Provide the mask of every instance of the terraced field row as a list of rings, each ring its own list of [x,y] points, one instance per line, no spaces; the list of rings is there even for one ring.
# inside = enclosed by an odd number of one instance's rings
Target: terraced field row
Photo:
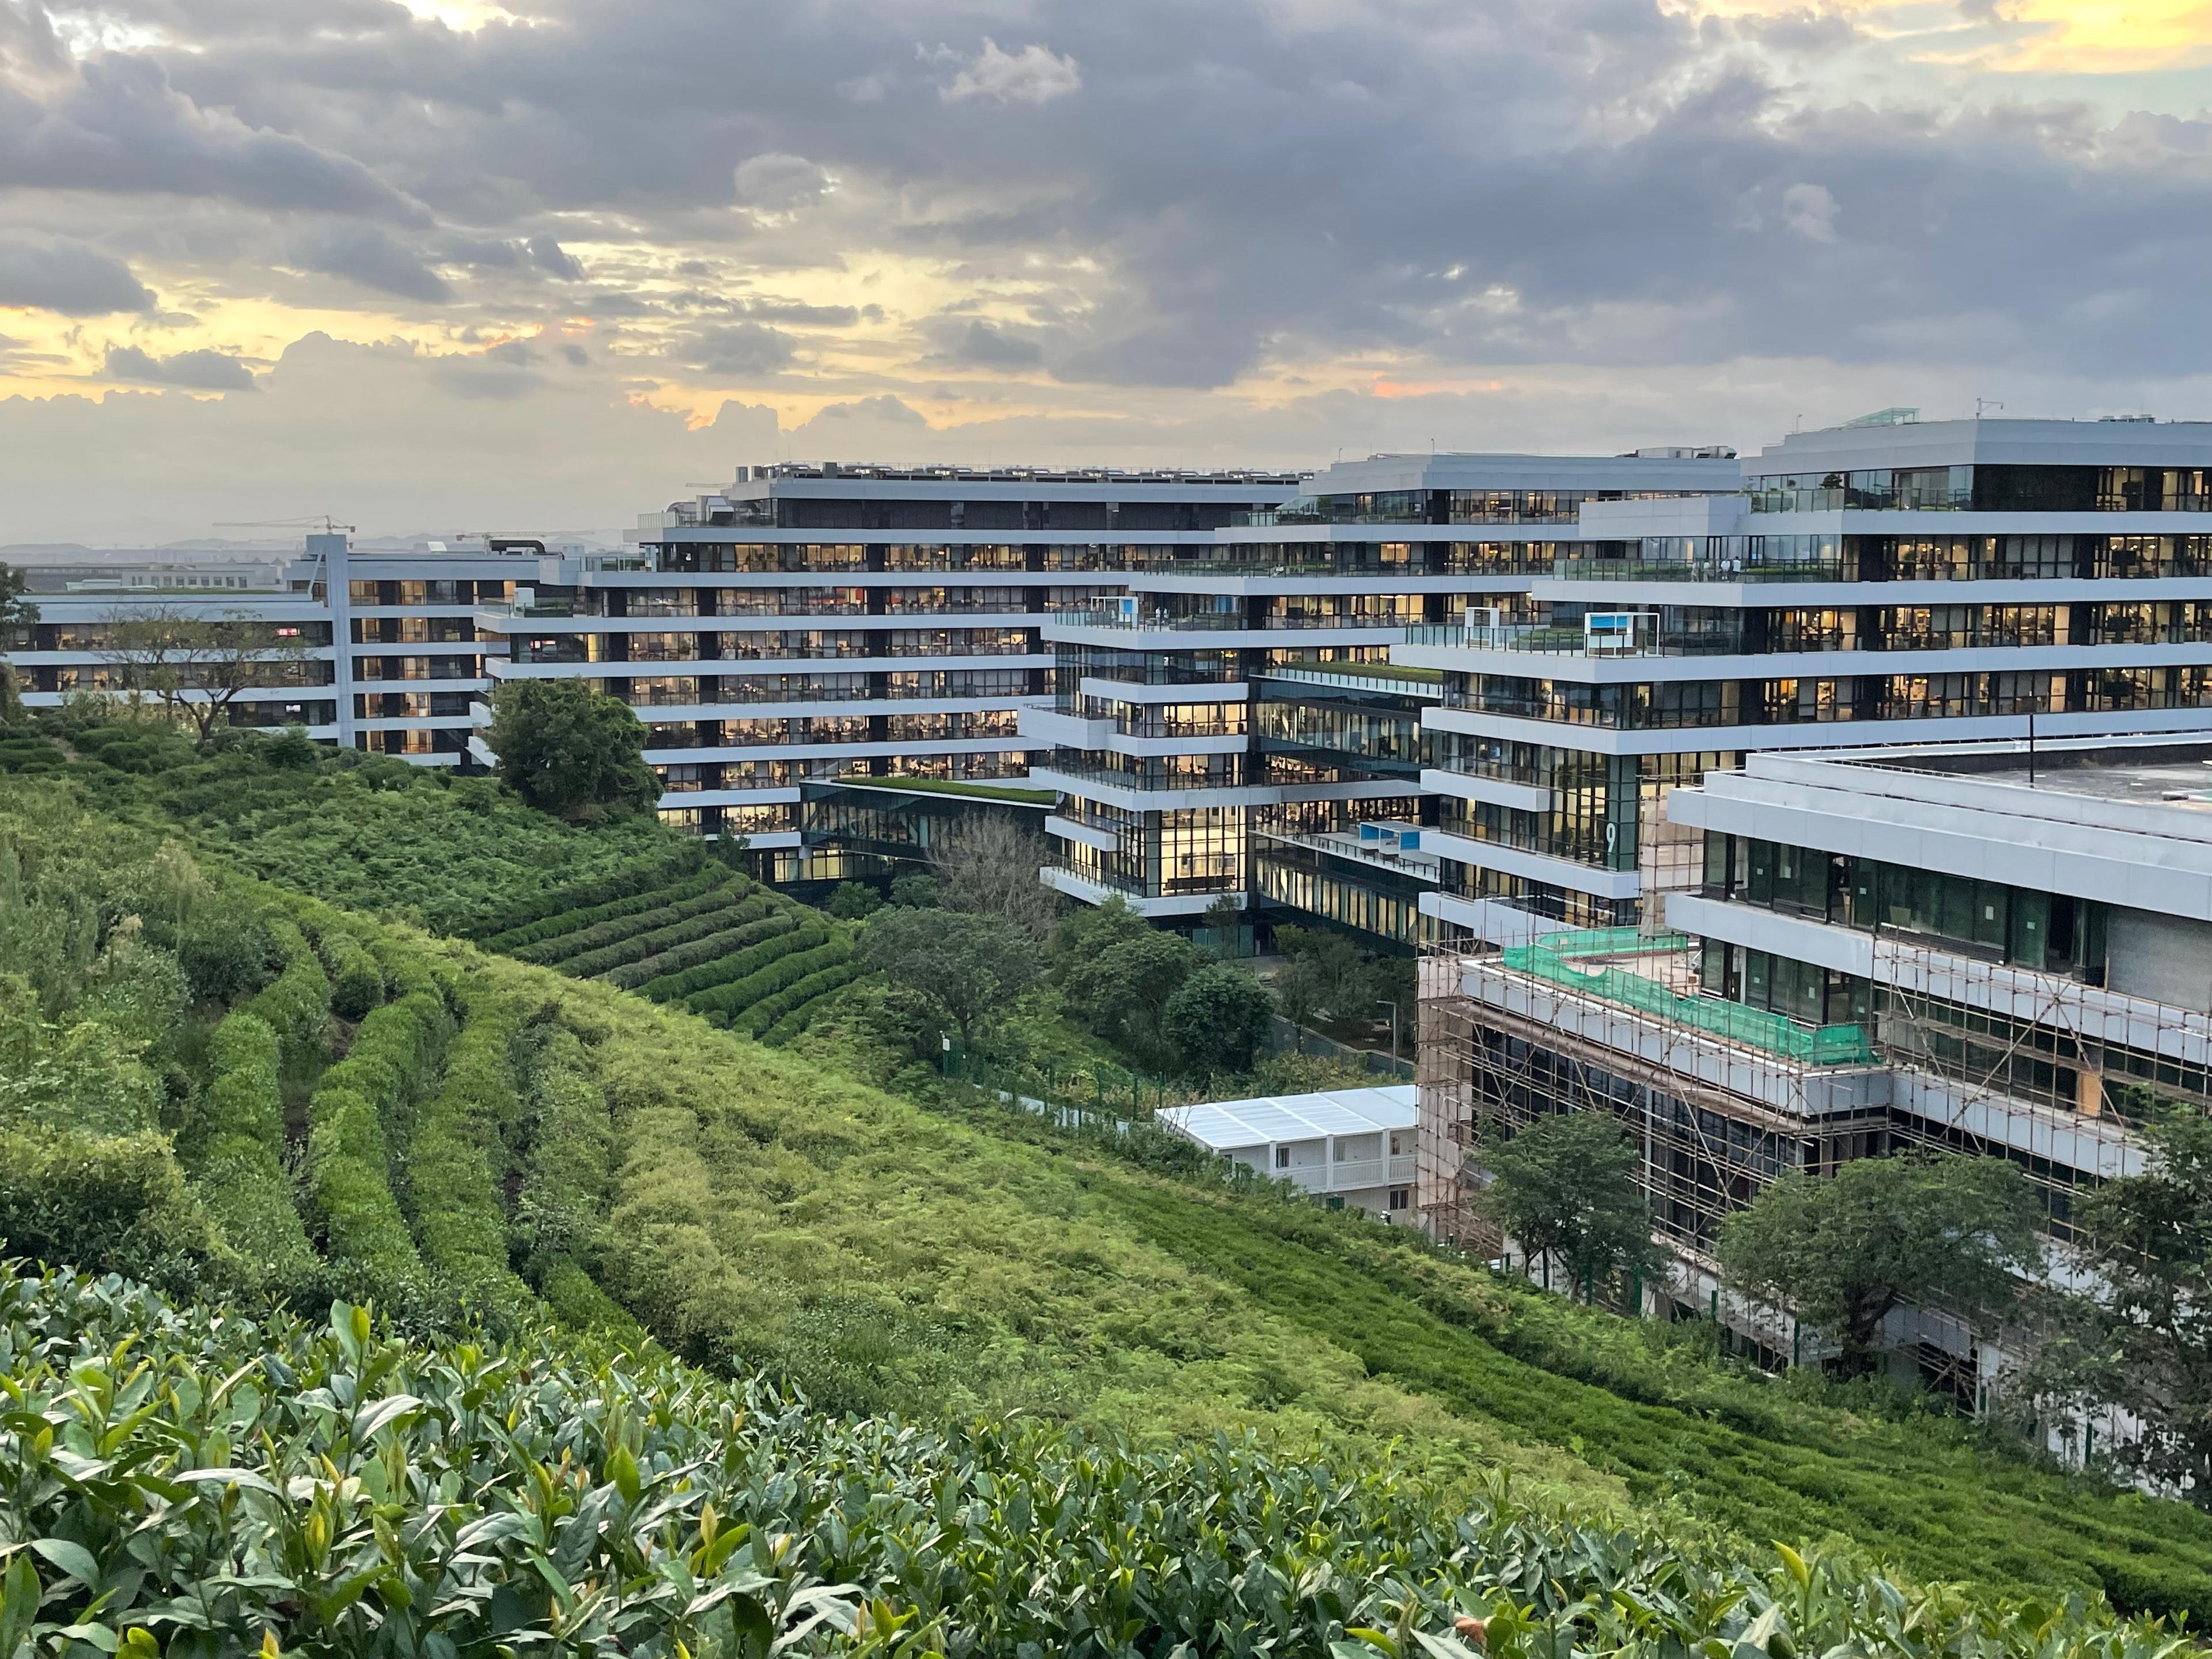
[[[477,942],[524,961],[636,992],[655,1001],[676,1003],[722,1027],[775,1044],[790,1040],[820,1012],[826,997],[854,979],[851,929],[746,876],[689,855],[550,894],[495,921]]]

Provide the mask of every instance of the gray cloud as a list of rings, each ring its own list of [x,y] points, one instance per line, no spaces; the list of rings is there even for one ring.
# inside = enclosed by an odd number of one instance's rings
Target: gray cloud
[[[441,301],[452,297],[451,285],[421,258],[375,226],[363,223],[339,223],[321,228],[296,240],[291,254],[295,263],[304,269],[345,279],[379,292],[427,302]]]
[[[540,234],[530,238],[527,246],[530,256],[538,267],[558,278],[568,281],[581,281],[586,274],[580,263],[563,250],[558,241],[550,236]]]
[[[0,236],[0,305],[40,308],[76,317],[150,310],[155,296],[136,278],[125,263],[76,243],[31,240],[16,236]]]
[[[807,304],[800,301],[762,299],[746,302],[744,308],[746,316],[774,321],[824,327],[851,327],[861,321],[861,309],[850,306]]]
[[[789,211],[817,202],[831,186],[829,175],[824,168],[800,155],[778,151],[771,151],[747,157],[732,170],[734,198],[739,205],[770,212]]]
[[[107,379],[125,382],[200,391],[254,391],[258,383],[251,369],[236,357],[211,349],[191,350],[159,358],[136,346],[110,347],[105,354],[105,370]]]
[[[545,378],[529,364],[535,360],[501,356],[495,351],[474,356],[447,356],[435,359],[430,368],[430,377],[438,387],[465,400],[518,401],[542,391]]]
[[[690,367],[710,374],[744,376],[772,373],[787,367],[794,359],[796,347],[791,337],[781,331],[750,321],[702,331],[690,338],[679,353],[682,361]]]
[[[1461,5],[1038,1],[1016,12],[949,0],[801,8],[756,0],[531,0],[532,25],[455,33],[382,0],[319,0],[314,30],[278,0],[103,0],[101,13],[162,44],[76,64],[28,12],[0,44],[0,250],[88,223],[173,307],[265,292],[268,264],[334,274],[362,292],[316,284],[316,304],[378,309],[395,294],[459,338],[483,339],[587,314],[603,325],[583,365],[549,342],[536,362],[438,357],[391,369],[392,386],[522,420],[536,396],[621,398],[661,378],[777,376],[817,396],[969,404],[967,426],[837,416],[841,445],[912,442],[945,458],[1106,450],[1154,460],[1233,429],[1254,461],[1328,456],[1322,414],[1377,443],[1652,441],[1673,406],[1652,387],[1714,387],[1776,419],[1985,391],[2020,407],[2035,385],[2067,406],[2212,410],[2188,367],[2212,356],[2201,274],[2212,259],[2212,118],[2170,111],[2116,113],[2130,97],[2181,97],[2151,77],[2095,77],[2094,103],[2049,95],[2093,78],[1861,75],[1886,46],[1820,7],[1796,18],[1689,22],[1654,0],[1463,0]],[[1249,376],[1286,384],[1512,385],[1514,399],[1310,401],[1298,421],[1261,422],[1232,388]],[[1019,375],[1022,405],[1084,412],[986,425],[994,374]],[[1849,53],[1851,76],[1815,76],[1806,58]],[[805,331],[854,331],[817,364]],[[219,406],[146,398],[190,420]],[[1632,422],[1607,398],[1640,387]]]
[[[939,88],[939,96],[946,102],[978,100],[1004,104],[1022,103],[1039,105],[1079,90],[1083,82],[1075,60],[1033,42],[1010,54],[987,35],[979,52],[965,61],[945,46],[919,53],[925,62],[958,64],[957,74]]]
[[[1035,340],[1019,336],[984,319],[945,318],[931,320],[923,329],[935,346],[924,362],[989,369],[1017,369],[1034,367],[1043,362],[1044,350]]]
[[[82,63],[74,82],[50,101],[37,100],[17,85],[0,86],[0,184],[43,189],[74,189],[222,198],[264,210],[319,210],[417,222],[425,217],[422,209],[355,158],[326,151],[295,136],[250,125],[226,110],[204,108],[171,85],[163,65],[151,58],[108,52]]]

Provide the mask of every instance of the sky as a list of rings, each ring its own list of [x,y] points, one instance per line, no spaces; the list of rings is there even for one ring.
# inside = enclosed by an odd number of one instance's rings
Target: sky
[[[1307,467],[1386,449],[1613,453],[1648,443],[1761,444],[1870,410],[2212,418],[2212,3],[2194,0],[0,0],[0,543],[270,537],[282,521],[326,513],[372,533],[613,530],[746,464],[781,460]]]

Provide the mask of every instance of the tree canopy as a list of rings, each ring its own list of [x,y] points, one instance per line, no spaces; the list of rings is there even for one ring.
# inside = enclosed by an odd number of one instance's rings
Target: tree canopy
[[[1797,1171],[1783,1176],[1723,1224],[1716,1252],[1729,1281],[1744,1291],[1784,1304],[1841,1346],[1845,1370],[1868,1370],[1886,1316],[1901,1304],[1944,1303],[1976,1319],[1998,1316],[2016,1299],[2014,1272],[2040,1261],[2037,1201],[2025,1176],[2000,1158],[1911,1154],[1852,1160],[1826,1178]]]
[[[1563,1263],[1572,1282],[1595,1286],[1623,1267],[1643,1265],[1652,1256],[1650,1211],[1636,1177],[1641,1153],[1616,1121],[1598,1112],[1577,1112],[1544,1117],[1504,1140],[1484,1145],[1480,1162],[1491,1178],[1481,1201],[1491,1218],[1546,1268],[1553,1258]]]
[[[1164,1012],[1164,1031],[1188,1070],[1198,1073],[1239,1073],[1249,1071],[1267,1037],[1275,1006],[1273,994],[1251,973],[1224,963],[1209,963],[1194,968],[1167,1001]]]
[[[1397,1005],[1401,1030],[1411,1033],[1417,1012],[1416,977],[1411,959],[1364,951],[1348,936],[1326,928],[1284,926],[1276,928],[1276,947],[1286,960],[1275,981],[1285,1018],[1304,1027],[1324,1014],[1343,1023],[1367,1026],[1376,1023],[1381,1002]]]
[[[2077,1203],[2078,1247],[2087,1267],[2085,1294],[2046,1297],[2051,1324],[2040,1346],[2023,1403],[2031,1409],[2052,1399],[2074,1407],[2119,1406],[2139,1426],[2135,1434],[2105,1447],[2107,1459],[2125,1473],[2186,1489],[2200,1507],[2212,1508],[2212,1122],[2185,1107],[2154,1116],[2143,1127],[2151,1157],[2144,1173],[2108,1182]]]
[[[989,811],[961,823],[932,854],[939,902],[945,908],[1004,918],[1040,943],[1050,936],[1063,905],[1060,896],[1039,879],[1048,851],[1042,838],[1023,830],[1008,811]]]
[[[485,738],[498,757],[500,775],[529,805],[573,822],[593,822],[653,810],[660,797],[660,782],[642,757],[646,731],[629,706],[578,679],[507,681],[493,697],[493,720]]]
[[[1042,963],[1036,945],[1024,931],[1001,918],[937,909],[888,907],[875,913],[861,934],[854,957],[865,969],[882,972],[891,984],[934,1004],[951,1022],[963,1044],[969,1044],[1041,977]]]
[[[304,684],[305,650],[296,628],[280,632],[279,625],[242,613],[209,614],[174,605],[155,604],[115,612],[106,618],[107,643],[102,653],[131,690],[157,699],[173,720],[191,726],[201,748],[207,749],[241,695],[251,688]]]
[[[1172,1062],[1176,1048],[1164,1024],[1169,1003],[1205,958],[1187,938],[1154,928],[1137,918],[1138,930],[1091,955],[1066,962],[1060,981],[1071,1009],[1094,1031],[1156,1068]]]

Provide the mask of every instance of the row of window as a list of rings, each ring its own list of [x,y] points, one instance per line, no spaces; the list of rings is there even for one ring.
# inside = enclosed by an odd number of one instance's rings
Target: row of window
[[[584,595],[570,607],[579,613],[640,620],[763,616],[865,615],[1054,612],[1091,609],[1121,589],[1091,586],[1038,587],[1002,586],[892,587],[848,586],[811,586],[803,587],[696,589],[623,589]]]
[[[475,679],[482,678],[481,659],[471,656],[405,657],[364,656],[354,659],[354,677],[360,681],[382,681],[439,679]]]
[[[1301,496],[1249,516],[1259,522],[1344,524],[1409,523],[1429,524],[1571,524],[1577,522],[1583,501],[1662,499],[1674,492],[1634,492],[1599,490],[1487,489],[1407,489]]]
[[[514,584],[505,580],[350,580],[348,590],[352,605],[366,607],[454,605],[505,603],[510,599]]]
[[[894,629],[873,630],[823,629],[698,635],[699,655],[688,660],[767,661],[778,659],[1037,654],[1030,633],[1020,629]],[[606,657],[603,635],[516,635],[513,660],[534,664],[599,663],[635,659]]]
[[[1601,685],[1495,676],[1466,676],[1466,690],[1448,690],[1447,705],[1483,713],[1571,725],[1647,730],[1931,718],[1962,718],[2059,712],[2108,712],[2212,707],[2212,667],[2184,666],[2159,668],[2106,668],[2050,672],[1908,675]]]
[[[881,572],[917,571],[1105,572],[1135,568],[1152,550],[1139,544],[1030,544],[990,543],[925,544],[713,544],[685,541],[647,547],[658,571],[678,574],[728,574],[829,571]]]
[[[398,644],[475,642],[480,636],[471,619],[459,617],[410,616],[354,618],[351,629],[352,641],[360,644],[388,643]]]
[[[2106,913],[2090,901],[1868,859],[1723,834],[1705,836],[1704,891],[1710,895],[1860,929],[1922,937],[1962,952],[2103,982]]]
[[[735,747],[845,742],[909,742],[1008,738],[1017,735],[1016,712],[1009,709],[885,715],[864,714],[793,716],[720,720],[720,744]],[[699,701],[676,692],[662,694],[657,687],[643,694],[634,688],[629,702],[638,708],[689,706]]]
[[[2198,512],[2212,510],[2212,468],[2075,465],[1968,465],[1776,475],[1751,478],[1747,484],[1754,512],[1864,510],[2012,512]]]

